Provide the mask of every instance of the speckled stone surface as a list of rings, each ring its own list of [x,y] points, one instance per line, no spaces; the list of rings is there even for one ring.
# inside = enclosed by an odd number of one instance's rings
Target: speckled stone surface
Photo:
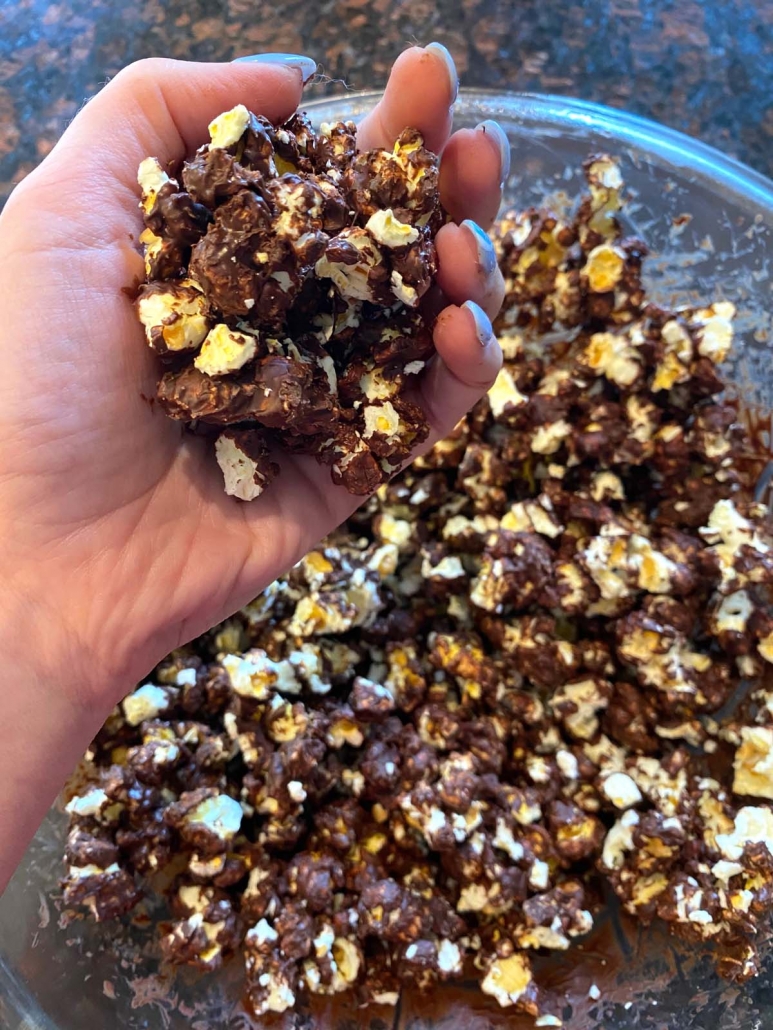
[[[38,0],[0,1],[0,204],[14,186],[47,153],[79,106],[125,64],[143,57],[161,55],[200,60],[223,60],[263,50],[307,53],[319,61],[323,73],[356,89],[383,85],[392,59],[408,44],[441,40],[456,56],[464,85],[559,93],[583,97],[648,116],[699,137],[773,176],[773,2],[769,0],[404,0],[172,0],[66,0],[60,4]]]

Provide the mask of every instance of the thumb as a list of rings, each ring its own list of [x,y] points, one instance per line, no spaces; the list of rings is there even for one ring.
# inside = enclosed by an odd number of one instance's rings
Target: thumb
[[[47,158],[22,184],[22,189],[53,183],[61,191],[68,182],[83,193],[108,181],[115,187],[116,183],[136,194],[136,174],[139,163],[147,156],[156,156],[162,165],[180,159],[207,139],[207,126],[218,114],[240,103],[276,122],[291,116],[299,104],[304,83],[313,75],[316,65],[312,59],[298,55],[268,54],[232,63],[185,62],[162,58],[146,59],[127,66],[82,108]]]

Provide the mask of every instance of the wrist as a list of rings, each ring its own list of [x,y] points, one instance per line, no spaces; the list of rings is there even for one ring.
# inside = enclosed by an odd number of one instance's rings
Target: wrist
[[[4,744],[0,756],[0,893],[10,877],[43,818],[104,720],[107,711],[88,701],[88,691],[81,688],[78,667],[56,632],[48,632],[25,606],[4,596],[0,605],[0,658],[3,686],[0,696],[0,722],[4,728]]]

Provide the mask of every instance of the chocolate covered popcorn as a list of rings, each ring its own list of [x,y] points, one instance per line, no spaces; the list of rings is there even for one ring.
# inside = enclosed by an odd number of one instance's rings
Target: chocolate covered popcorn
[[[353,1004],[395,1005],[404,986],[437,992],[450,980],[474,981],[495,1003],[533,1016],[536,1027],[562,1025],[535,974],[534,958],[554,953],[571,962],[572,948],[595,928],[607,888],[642,926],[661,920],[683,941],[712,947],[720,974],[741,983],[756,973],[773,891],[773,616],[773,543],[767,511],[753,496],[768,455],[724,390],[720,364],[732,346],[734,308],[722,300],[669,312],[649,303],[640,281],[645,245],[620,234],[622,183],[616,163],[603,155],[587,163],[589,191],[572,219],[537,210],[504,216],[495,235],[508,294],[497,328],[506,363],[490,392],[444,441],[376,492],[348,522],[233,618],[167,658],[109,719],[89,753],[93,781],[70,800],[65,903],[103,921],[136,908],[156,871],[174,869],[160,948],[167,961],[209,970],[237,951],[245,968],[245,1003],[257,1015],[285,1012],[309,996],[348,992]],[[393,154],[358,156],[349,129],[257,131],[246,115],[213,133],[213,148],[198,157],[178,219],[186,233],[197,224],[199,199],[234,186],[208,166],[250,150],[250,163],[287,161],[304,173],[337,159],[365,221],[326,246],[323,267],[350,293],[415,285],[405,265],[374,273],[370,255],[388,239],[406,240],[430,210],[420,189],[420,146],[408,136]],[[270,450],[247,449],[241,412],[258,411],[280,423],[284,405],[301,421],[326,417],[281,371],[298,356],[273,351],[261,367],[275,386],[268,398],[253,378],[203,373],[194,362],[239,362],[249,331],[230,325],[208,350],[199,339],[210,311],[183,277],[167,295],[179,314],[177,331],[158,319],[157,285],[144,294],[144,318],[154,350],[189,355],[161,381],[165,403],[192,414],[203,409],[221,430],[217,445],[242,450],[249,480],[270,460]],[[369,397],[349,462],[394,459],[381,443],[408,414],[400,389],[406,359],[424,361],[420,333],[384,337],[375,327],[368,349],[334,372],[344,405]],[[160,205],[178,189],[154,173]],[[406,304],[391,316],[407,328],[417,316]],[[297,205],[325,207],[310,185]],[[390,187],[393,163],[416,170]],[[185,384],[203,374],[215,384],[205,393]],[[547,328],[567,333],[549,348],[540,337]]]
[[[138,290],[137,313],[162,369],[156,397],[165,414],[211,437],[227,493],[243,500],[256,499],[278,473],[280,453],[309,454],[330,468],[333,481],[360,495],[369,494],[399,469],[429,431],[423,411],[410,399],[411,388],[433,353],[432,337],[419,309],[436,271],[434,236],[445,218],[438,198],[438,163],[415,130],[403,131],[392,149],[357,153],[354,124],[323,125],[317,133],[300,113],[278,128],[240,105],[210,123],[210,141],[172,178],[153,157],[142,162],[139,174],[147,282]]]

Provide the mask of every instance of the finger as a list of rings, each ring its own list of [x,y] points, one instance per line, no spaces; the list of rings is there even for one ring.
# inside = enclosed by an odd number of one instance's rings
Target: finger
[[[360,149],[382,148],[391,147],[397,137],[406,128],[411,127],[421,131],[427,148],[439,154],[447,144],[452,122],[452,107],[458,92],[458,77],[452,56],[442,44],[432,43],[425,48],[413,47],[403,52],[394,63],[382,98],[373,110],[361,122],[358,129],[358,145]]]
[[[485,228],[490,227],[500,207],[503,186],[509,174],[510,166],[510,145],[504,130],[495,121],[485,121],[473,129],[461,129],[452,136],[444,150],[440,170],[440,194],[442,203],[453,219],[458,222],[466,218],[472,219]]]
[[[292,63],[239,62],[213,64],[157,59],[139,61],[124,69],[81,110],[40,169],[41,174],[54,172],[63,157],[67,159],[69,176],[87,168],[88,177],[79,184],[83,190],[93,182],[95,176],[106,175],[136,191],[136,169],[145,156],[156,156],[162,164],[178,160],[208,140],[207,126],[216,116],[240,103],[276,122],[291,116],[300,101],[304,80],[315,66],[311,59],[299,57]],[[279,60],[285,55],[260,55]]]
[[[502,353],[494,335],[489,317],[473,302],[469,301],[459,307],[449,305],[438,318],[433,333],[437,354],[428,367],[421,381],[420,400],[432,428],[432,442],[445,436],[492,385],[502,365]]]
[[[469,299],[479,305],[492,320],[498,313],[504,297],[504,281],[498,266],[496,254],[492,241],[479,225],[468,219],[458,225],[450,223],[441,228],[436,239],[438,258],[438,271],[436,280],[448,301],[460,305]]]

